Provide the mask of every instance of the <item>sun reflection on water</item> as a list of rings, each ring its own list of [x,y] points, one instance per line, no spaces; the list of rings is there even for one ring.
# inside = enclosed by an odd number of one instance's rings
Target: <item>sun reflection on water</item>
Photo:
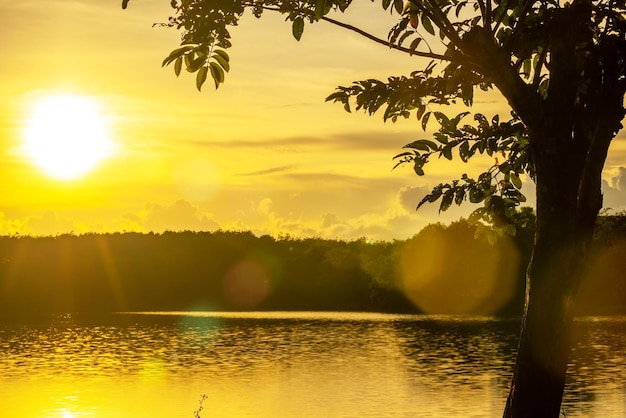
[[[76,418],[76,416],[75,414],[71,412],[66,409],[62,409],[61,412],[61,417],[64,418]]]

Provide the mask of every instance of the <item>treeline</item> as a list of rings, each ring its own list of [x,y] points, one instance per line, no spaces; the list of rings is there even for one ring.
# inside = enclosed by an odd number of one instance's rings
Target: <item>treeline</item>
[[[161,234],[119,233],[30,237],[0,236],[0,314],[4,316],[46,313],[176,310],[312,310],[448,313],[519,315],[523,306],[524,272],[532,247],[534,218],[531,211],[525,211],[517,218],[518,232],[514,238],[501,238],[494,244],[489,242],[489,233],[476,233],[476,226],[461,220],[448,225],[430,225],[408,241],[372,242],[365,239],[351,241],[258,237],[248,232],[169,232]],[[626,270],[626,216],[611,216],[599,220],[594,261],[581,290],[581,314],[625,314]]]

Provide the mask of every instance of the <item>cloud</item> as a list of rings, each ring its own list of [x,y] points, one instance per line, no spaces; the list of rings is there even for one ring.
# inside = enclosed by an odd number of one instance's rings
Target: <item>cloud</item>
[[[364,237],[376,240],[388,240],[410,238],[429,223],[438,222],[447,223],[469,215],[476,206],[468,203],[461,206],[453,206],[447,212],[439,213],[439,204],[425,205],[416,212],[417,203],[430,191],[430,186],[417,184],[407,185],[405,180],[398,178],[361,178],[349,175],[330,173],[289,173],[282,174],[283,178],[292,180],[296,186],[272,190],[257,186],[254,193],[230,191],[220,198],[232,203],[228,207],[215,201],[215,215],[223,229],[249,230],[258,235],[268,234],[273,236],[286,235],[298,237],[314,237],[349,240]]]
[[[343,224],[336,215],[327,213],[327,214],[322,215],[321,228],[328,228],[338,224]]]
[[[323,137],[303,136],[278,137],[251,139],[223,140],[210,140],[204,141],[192,140],[184,141],[188,145],[202,147],[215,147],[235,149],[245,148],[250,149],[260,148],[267,149],[295,150],[304,148],[317,149],[321,147],[333,150],[354,152],[372,151],[390,152],[390,158],[395,150],[399,153],[404,145],[415,140],[413,131],[399,132],[391,132],[387,130],[373,131],[369,130],[361,132],[348,132],[325,135]]]
[[[54,212],[50,211],[46,211],[40,214],[10,218],[0,211],[0,235],[13,235],[17,234],[26,235],[54,236],[66,233],[81,233],[85,231],[84,227],[80,224],[65,216],[61,216]]]
[[[220,225],[215,221],[210,213],[203,212],[200,208],[183,199],[181,199],[169,205],[163,205],[155,203],[148,204],[145,208],[138,216],[134,217],[135,220],[139,220],[139,224],[144,232],[150,231],[159,233],[166,231],[183,231],[187,230],[200,231],[212,231],[220,228]],[[127,219],[132,219],[127,213]]]
[[[381,213],[370,212],[348,219],[342,219],[331,213],[324,214],[317,226],[318,236],[323,238],[352,240],[364,237],[370,239],[387,241],[395,239],[403,239],[408,238],[414,235],[427,224],[426,220],[414,212],[410,213],[403,208],[395,205]]]
[[[363,150],[378,151],[396,151],[400,153],[403,146],[415,140],[413,131],[401,132],[377,131],[369,131],[367,132],[360,132],[337,134],[330,137],[329,143],[335,148],[352,152],[356,150],[363,151]]]
[[[397,198],[401,206],[408,211],[415,211],[419,203],[425,195],[429,193],[430,189],[425,186],[404,186],[400,188],[397,194]]]
[[[330,172],[292,172],[285,174],[285,178],[295,181],[298,184],[310,184],[317,187],[324,186],[323,189],[333,188],[334,189],[343,189],[347,191],[353,190],[357,190],[361,193],[365,189],[368,193],[363,196],[367,198],[372,198],[372,192],[388,194],[394,193],[397,188],[405,184],[406,180],[399,177],[365,177],[356,175],[342,174]]]
[[[43,213],[43,215],[30,217],[24,227],[26,233],[38,235],[57,235],[62,233],[79,232],[75,230],[76,224],[70,219],[58,216],[56,213],[49,211]]]
[[[296,167],[296,165],[286,165],[282,166],[274,167],[263,170],[238,174],[240,176],[259,176],[289,171]]]
[[[295,147],[316,147],[328,142],[319,138],[306,136],[295,136],[291,137],[256,139],[252,140],[248,139],[218,140],[211,140],[205,141],[191,140],[185,141],[186,144],[199,147],[215,147],[235,149],[245,148],[248,149],[260,148],[265,149],[285,148],[292,149]]]
[[[12,235],[18,233],[23,235],[46,236],[52,236],[70,233],[80,234],[90,232],[103,233],[132,231],[137,232],[152,232],[159,233],[167,231],[212,231],[220,229],[220,224],[214,220],[213,214],[207,212],[185,200],[181,199],[168,205],[149,203],[142,209],[135,212],[125,212],[117,215],[111,212],[101,213],[98,218],[87,218],[76,212],[58,212],[48,211],[38,214],[29,214],[10,218],[0,211],[0,235]]]
[[[0,234],[5,235],[12,235],[20,233],[24,233],[24,227],[27,220],[25,219],[8,219],[4,213],[0,211]]]
[[[616,211],[626,210],[626,167],[620,166],[613,170],[611,170],[613,175],[606,180],[602,180],[603,206],[606,208],[610,208]]]

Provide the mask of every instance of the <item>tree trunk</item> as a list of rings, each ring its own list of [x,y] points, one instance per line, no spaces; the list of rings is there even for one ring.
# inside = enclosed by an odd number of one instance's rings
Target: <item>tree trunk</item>
[[[545,147],[536,162],[537,174],[537,225],[532,259],[527,271],[525,311],[522,322],[521,333],[513,379],[504,414],[504,418],[559,418],[571,342],[573,315],[573,304],[590,250],[595,220],[601,206],[600,179],[583,184],[584,163],[562,147]],[[559,155],[549,153],[550,148],[559,151]],[[581,201],[581,195],[594,198]]]
[[[527,277],[527,294],[517,358],[511,390],[504,414],[504,418],[555,418],[559,415],[571,342],[572,307],[579,281],[580,272],[583,267],[581,261],[585,259],[586,240],[581,237],[579,242],[572,242],[565,246],[560,246],[557,254],[552,251],[559,242],[559,236],[538,237]]]

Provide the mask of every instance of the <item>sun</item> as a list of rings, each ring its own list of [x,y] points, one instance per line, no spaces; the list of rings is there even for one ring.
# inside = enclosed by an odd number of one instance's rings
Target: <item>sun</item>
[[[72,95],[49,95],[39,99],[35,102],[25,128],[23,150],[33,163],[49,176],[59,179],[66,180],[77,179],[96,168],[102,160],[112,155],[113,151],[113,144],[109,135],[109,128],[106,117],[102,115],[98,101],[88,96]]]

